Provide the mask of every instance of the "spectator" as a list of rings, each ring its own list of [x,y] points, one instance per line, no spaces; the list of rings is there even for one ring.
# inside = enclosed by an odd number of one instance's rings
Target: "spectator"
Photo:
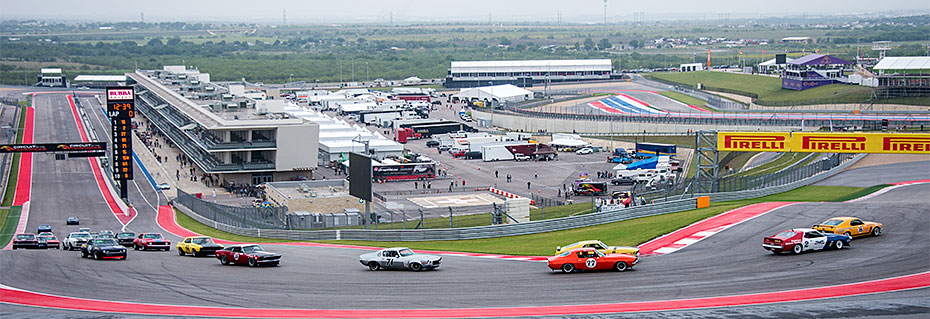
[[[529,181],[527,181],[527,189],[530,190],[531,188],[531,182]]]

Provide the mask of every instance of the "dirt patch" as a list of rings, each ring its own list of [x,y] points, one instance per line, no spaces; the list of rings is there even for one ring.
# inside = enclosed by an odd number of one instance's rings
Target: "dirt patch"
[[[865,157],[846,169],[851,169],[874,166],[879,165],[899,163],[922,161],[930,160],[930,156],[918,154],[870,154]]]

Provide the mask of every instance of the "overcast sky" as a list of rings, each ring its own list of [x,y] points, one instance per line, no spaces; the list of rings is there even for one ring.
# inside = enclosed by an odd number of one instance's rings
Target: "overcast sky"
[[[0,0],[0,20],[49,19],[76,21],[139,21],[142,12],[146,22],[179,21],[240,22],[281,23],[285,9],[289,24],[358,22],[387,23],[392,15],[395,22],[488,21],[489,12],[493,21],[555,21],[560,11],[565,22],[603,22],[603,0],[460,0],[456,1],[436,0],[254,0],[201,1],[197,0],[153,0],[147,1],[125,0],[114,1],[108,0]],[[626,1],[608,0],[607,19],[616,22],[633,20],[633,12],[644,12],[646,20],[683,19],[718,19],[721,13],[729,13],[731,19],[808,14],[822,14],[903,11],[915,14],[930,12],[930,0],[902,0],[886,1],[864,0],[707,0],[703,1],[687,0]]]

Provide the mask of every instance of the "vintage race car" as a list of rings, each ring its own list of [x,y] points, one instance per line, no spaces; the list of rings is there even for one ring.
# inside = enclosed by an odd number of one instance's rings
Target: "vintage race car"
[[[72,216],[70,217],[68,217],[66,221],[66,225],[79,225],[80,223],[78,217]]]
[[[136,236],[136,233],[132,232],[119,232],[121,233],[117,233],[115,237],[120,245],[128,247],[132,246]]]
[[[188,237],[178,243],[176,246],[179,256],[183,256],[186,254],[190,254],[194,256],[215,255],[216,251],[224,248],[224,245],[216,244],[211,237],[203,236],[195,236],[193,237]]]
[[[61,247],[60,242],[56,236],[53,233],[49,232],[42,232],[44,233],[40,233],[37,237],[44,240],[46,244],[46,248],[50,248],[54,247],[56,249],[60,249]]]
[[[417,254],[408,248],[404,247],[385,248],[376,252],[363,254],[359,256],[359,262],[373,271],[381,269],[408,269],[418,271],[425,269],[434,269],[440,266],[442,258],[434,255],[421,254]]]
[[[170,241],[164,238],[163,234],[157,233],[142,233],[134,240],[133,244],[133,248],[137,250],[141,249],[144,250],[152,249],[170,251]]]
[[[607,254],[615,254],[619,253],[639,256],[639,247],[615,246],[609,246],[598,240],[588,240],[574,243],[564,246],[557,247],[555,255],[558,255],[567,251],[579,248],[584,248],[588,247],[596,249],[602,253]]]
[[[783,252],[792,252],[798,255],[804,251],[821,250],[828,248],[842,249],[850,244],[851,236],[826,233],[826,234],[814,229],[794,229],[782,231],[773,236],[764,237],[762,247],[776,254]]]
[[[41,248],[39,240],[35,234],[29,233],[21,233],[16,235],[13,239],[12,248],[14,250],[20,248]]]
[[[842,234],[854,237],[870,235],[875,236],[879,236],[882,230],[883,224],[875,222],[865,222],[858,218],[852,217],[835,217],[816,225],[813,225],[813,229],[826,233]]]
[[[260,245],[254,244],[240,244],[236,245],[232,245],[216,251],[215,256],[223,265],[236,264],[246,264],[252,267],[263,265],[271,265],[276,266],[280,264],[281,255],[265,251]]]
[[[39,224],[37,228],[37,233],[50,232],[52,231],[52,227],[48,224]]]
[[[128,250],[117,242],[115,239],[109,238],[99,238],[90,240],[82,246],[81,253],[81,258],[106,259],[118,258],[124,260],[128,258]]]
[[[91,239],[92,235],[88,232],[71,232],[64,240],[63,249],[67,250],[80,249],[87,241]]]
[[[611,270],[620,271],[624,271],[631,268],[638,263],[638,257],[627,254],[605,254],[594,248],[584,247],[565,251],[555,256],[547,258],[548,267],[552,270],[561,270],[562,272],[569,273],[577,271]]]

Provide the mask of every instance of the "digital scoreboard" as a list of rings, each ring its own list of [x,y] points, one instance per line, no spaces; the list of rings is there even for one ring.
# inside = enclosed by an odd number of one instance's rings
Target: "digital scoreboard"
[[[134,100],[134,91],[133,87],[109,87],[106,89],[107,113],[111,120],[112,140],[113,147],[112,148],[112,171],[114,179],[120,181],[121,197],[125,198],[127,190],[126,181],[133,179],[132,146],[132,119],[135,115]]]

